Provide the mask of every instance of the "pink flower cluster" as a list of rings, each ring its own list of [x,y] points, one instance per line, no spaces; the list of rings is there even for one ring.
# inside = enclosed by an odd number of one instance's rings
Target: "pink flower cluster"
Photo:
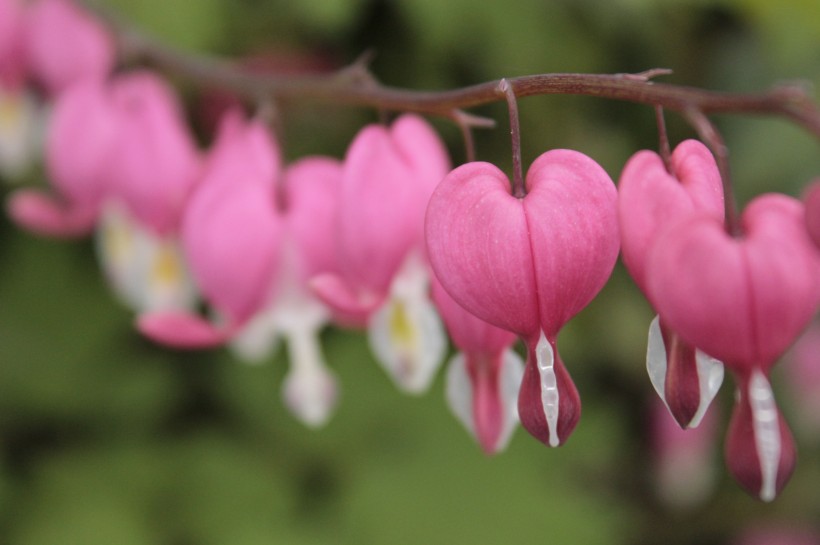
[[[721,176],[709,150],[697,141],[682,142],[667,160],[650,151],[639,152],[626,164],[617,187],[597,162],[574,150],[552,150],[538,157],[527,172],[524,197],[513,196],[507,176],[490,163],[472,162],[452,169],[446,149],[433,128],[417,115],[401,115],[390,126],[368,125],[355,136],[342,159],[314,156],[285,165],[276,139],[263,122],[234,109],[225,113],[210,150],[197,147],[173,89],[158,75],[147,71],[113,72],[116,55],[113,41],[103,26],[68,0],[0,0],[0,89],[23,89],[30,83],[51,101],[44,151],[50,190],[18,190],[9,201],[9,214],[22,227],[45,236],[74,237],[95,233],[102,267],[118,296],[138,312],[137,326],[144,335],[170,347],[203,349],[229,344],[241,358],[254,362],[268,357],[282,338],[287,342],[291,367],[283,386],[284,403],[308,426],[325,424],[338,398],[338,382],[322,356],[318,333],[329,323],[366,330],[374,356],[400,388],[411,393],[426,392],[447,350],[445,327],[459,352],[448,365],[447,398],[454,413],[488,454],[504,449],[518,421],[537,439],[552,447],[565,443],[580,419],[581,397],[556,346],[561,328],[594,299],[609,279],[619,255],[658,315],[650,327],[646,362],[651,381],[681,429],[699,425],[728,370],[738,379],[737,399],[726,442],[726,463],[741,485],[763,500],[772,500],[787,482],[795,463],[795,443],[778,409],[769,380],[770,369],[813,317],[820,303],[820,189],[810,191],[807,205],[784,195],[762,195],[747,206],[735,237],[726,230]],[[519,337],[526,345],[526,363],[510,348]],[[694,449],[681,463],[702,459],[702,450]]]
[[[41,124],[38,103],[32,90],[53,97],[77,82],[86,79],[103,79],[111,71],[115,59],[113,41],[103,26],[74,5],[70,0],[40,0],[29,2],[21,0],[1,0],[0,5],[0,174],[12,178],[20,175],[37,154],[38,132]]]

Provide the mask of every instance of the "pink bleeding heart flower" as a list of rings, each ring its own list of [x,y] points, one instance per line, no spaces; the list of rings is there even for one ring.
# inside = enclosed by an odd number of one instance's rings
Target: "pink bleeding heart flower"
[[[820,537],[815,528],[792,519],[788,524],[756,523],[746,528],[730,542],[730,545],[820,545]]]
[[[20,190],[13,195],[8,204],[10,215],[18,224],[31,231],[45,236],[64,237],[84,236],[92,231],[97,220],[101,204],[107,193],[106,169],[117,130],[107,87],[102,81],[88,80],[79,83],[56,98],[48,124],[45,147],[46,170],[55,193],[45,193],[35,190]]]
[[[172,88],[158,76],[151,72],[141,71],[120,76],[112,83],[111,98],[116,118],[118,134],[112,149],[107,173],[112,183],[112,194],[122,202],[136,219],[159,234],[166,234],[178,229],[183,208],[190,193],[200,176],[200,156],[182,113],[182,107]]]
[[[199,348],[220,345],[229,339],[263,307],[268,298],[271,284],[276,281],[284,227],[275,209],[271,184],[279,177],[280,162],[278,149],[260,122],[237,127],[239,119],[228,117],[221,127],[220,136],[209,159],[204,176],[189,202],[184,214],[181,230],[184,251],[196,284],[224,324],[214,324],[192,313],[150,313],[140,317],[138,325],[143,333],[162,343],[185,348]]]
[[[792,395],[790,399],[794,407],[801,438],[810,440],[817,444],[820,440],[820,324],[815,320],[794,344],[786,356],[788,363],[784,369]]]
[[[796,338],[815,313],[820,302],[820,258],[806,231],[803,206],[799,201],[782,195],[769,194],[756,198],[746,209],[741,220],[742,237],[735,239],[726,234],[722,222],[709,215],[695,215],[683,218],[667,231],[651,251],[647,261],[646,274],[649,293],[660,314],[683,339],[719,359],[739,377],[739,389],[726,446],[727,464],[737,480],[748,490],[765,501],[771,501],[786,483],[794,467],[795,451],[791,434],[777,407],[768,378],[770,368]]]
[[[40,110],[33,95],[25,86],[25,63],[23,46],[24,26],[24,7],[20,0],[0,0],[0,177],[12,181],[22,176],[39,154],[39,134],[42,123]]]
[[[182,231],[184,248],[197,284],[221,323],[212,323],[194,314],[177,312],[149,313],[140,317],[138,327],[144,334],[162,343],[185,348],[204,348],[231,341],[245,359],[258,360],[271,351],[278,335],[286,337],[291,355],[291,369],[283,384],[285,403],[306,425],[317,426],[323,424],[329,416],[337,398],[335,379],[323,362],[318,342],[318,332],[329,320],[329,312],[312,296],[306,281],[315,274],[334,269],[332,238],[333,221],[341,170],[340,164],[332,159],[317,157],[306,158],[290,166],[282,178],[280,152],[261,122],[246,123],[230,112],[221,126],[220,137],[210,158],[205,177],[186,210]]]
[[[552,150],[536,159],[526,177],[527,196],[520,198],[512,197],[509,180],[499,169],[488,163],[470,163],[454,169],[440,184],[431,198],[426,218],[426,239],[431,264],[442,285],[457,303],[481,319],[518,334],[528,346],[528,356],[518,402],[519,416],[524,427],[534,436],[549,446],[557,446],[567,439],[580,417],[580,401],[577,391],[556,350],[556,340],[561,327],[590,302],[607,281],[617,259],[619,243],[615,186],[604,170],[586,155],[570,150]]]
[[[805,192],[804,197],[805,213],[806,227],[811,238],[814,242],[816,246],[820,247],[820,180],[817,180],[810,184]]]
[[[699,426],[694,429],[683,430],[660,399],[656,397],[652,399],[650,439],[652,448],[654,475],[658,493],[662,500],[673,507],[682,508],[690,508],[702,503],[714,489],[715,481],[714,458],[717,452],[717,439],[718,411],[713,406],[705,414]]]
[[[101,23],[90,14],[70,0],[38,0],[28,10],[26,23],[25,52],[29,69],[40,83],[52,94],[56,94],[66,89],[72,84],[83,79],[105,79],[111,71],[115,61],[115,50],[112,37]]]
[[[179,248],[178,236],[182,213],[188,199],[201,174],[201,158],[184,118],[179,100],[170,86],[156,74],[145,70],[122,75],[112,80],[108,88],[112,121],[117,131],[106,152],[104,173],[106,193],[98,228],[97,245],[103,268],[118,295],[130,306],[140,311],[173,308],[188,308],[194,304],[195,293]]]
[[[451,298],[437,280],[433,279],[432,288],[432,297],[454,344],[460,351],[448,364],[446,392],[450,408],[468,430],[478,441],[487,455],[498,453],[506,447],[518,422],[517,397],[523,373],[523,361],[511,348],[516,339],[515,335],[481,320],[465,310]]]
[[[441,140],[425,121],[414,115],[403,115],[390,127],[370,125],[360,131],[348,148],[345,159],[338,217],[338,253],[341,270],[338,275],[317,277],[313,282],[315,290],[332,307],[358,325],[364,325],[375,310],[387,298],[392,281],[411,253],[423,251],[423,225],[426,206],[433,189],[449,170],[449,162]]]
[[[646,286],[646,271],[648,255],[668,227],[681,217],[704,212],[719,221],[723,221],[724,209],[721,178],[713,156],[703,144],[694,140],[687,140],[678,145],[670,158],[668,171],[662,159],[655,152],[640,151],[630,159],[624,169],[619,182],[619,215],[623,261],[636,283],[652,302]],[[647,368],[652,384],[681,427],[696,427],[716,394],[723,380],[723,365],[697,348],[682,341],[675,331],[670,329],[662,315],[653,320],[650,329],[647,356]]]
[[[25,30],[24,21],[24,8],[21,0],[0,0],[0,88],[8,87],[15,88],[19,86],[24,78],[25,66],[23,38]]]
[[[370,125],[361,130],[350,145],[345,158],[335,235],[340,269],[336,274],[319,275],[311,281],[312,288],[333,311],[338,321],[350,325],[368,328],[369,341],[376,358],[400,388],[410,393],[420,393],[428,387],[446,349],[446,340],[441,323],[429,298],[429,271],[424,254],[423,231],[425,208],[433,190],[450,168],[445,147],[431,126],[416,115],[402,115],[389,127]]]

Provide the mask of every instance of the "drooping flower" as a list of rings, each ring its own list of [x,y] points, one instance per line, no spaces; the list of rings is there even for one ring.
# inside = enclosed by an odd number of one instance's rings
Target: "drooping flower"
[[[715,487],[715,468],[714,459],[717,452],[717,413],[715,407],[706,412],[699,426],[693,429],[682,429],[660,398],[654,398],[650,415],[651,439],[654,475],[658,493],[662,500],[671,506],[679,508],[693,507],[703,502]]]
[[[653,248],[647,260],[646,279],[649,293],[660,314],[685,341],[720,359],[739,378],[738,395],[730,426],[725,453],[728,465],[737,480],[751,493],[766,501],[772,500],[787,482],[795,463],[795,449],[791,434],[777,407],[768,377],[770,369],[808,323],[820,303],[820,258],[806,231],[803,206],[799,201],[782,195],[769,194],[757,198],[748,205],[741,219],[742,237],[734,238],[727,234],[722,222],[707,214],[687,216],[676,222]]]
[[[62,92],[75,82],[85,79],[104,79],[108,77],[114,64],[115,54],[113,40],[105,27],[95,18],[70,0],[38,0],[26,11],[25,54],[28,68],[35,78],[52,94]]]
[[[820,545],[820,537],[815,528],[796,520],[790,520],[777,523],[769,522],[758,522],[747,527],[730,541],[730,545]]]
[[[618,255],[617,193],[611,179],[599,165],[583,154],[568,150],[552,150],[536,159],[526,177],[527,195],[521,199],[512,196],[509,180],[499,169],[488,163],[470,163],[454,169],[440,184],[431,198],[426,218],[426,239],[431,264],[442,285],[457,303],[481,319],[521,336],[528,348],[528,357],[518,400],[519,416],[526,429],[545,444],[557,446],[566,440],[580,418],[580,398],[556,349],[557,336],[562,326],[592,300],[608,279]]]
[[[705,213],[721,222],[724,216],[723,190],[719,171],[712,155],[702,143],[688,139],[677,146],[670,158],[668,172],[661,157],[650,151],[637,152],[626,164],[619,182],[619,218],[621,233],[622,259],[637,285],[655,306],[647,291],[646,278],[647,259],[652,249],[662,238],[666,229],[682,217],[693,214]],[[647,356],[647,368],[652,384],[681,427],[696,427],[708,408],[723,380],[723,365],[696,347],[682,341],[675,331],[670,329],[662,315],[655,318],[650,326]]]
[[[486,454],[495,454],[505,449],[518,422],[517,397],[523,373],[523,361],[511,348],[517,337],[512,333],[494,326],[472,315],[454,301],[434,277],[432,287],[432,297],[453,342],[460,351],[448,363],[446,390],[447,400],[451,410],[477,440]]]
[[[332,239],[333,219],[341,170],[338,161],[319,157],[306,158],[292,165],[282,175],[279,151],[265,126],[259,121],[246,123],[233,112],[224,119],[218,141],[208,163],[205,176],[190,202],[183,221],[183,246],[196,282],[215,315],[215,323],[190,313],[171,312],[149,313],[141,316],[138,326],[143,333],[162,343],[185,348],[201,348],[219,345],[231,341],[244,359],[257,360],[268,355],[279,336],[286,337],[290,354],[291,369],[283,386],[285,403],[306,425],[317,426],[326,422],[337,400],[336,380],[323,361],[317,335],[329,318],[329,313],[315,298],[307,287],[307,278],[335,267]]]
[[[87,235],[94,229],[103,200],[107,194],[107,167],[114,140],[118,133],[107,84],[101,81],[87,80],[77,84],[55,99],[46,132],[45,157],[48,179],[54,191],[21,190],[14,193],[9,202],[9,213],[16,223],[37,234],[55,237],[74,237]]]
[[[432,191],[449,170],[449,162],[445,148],[434,130],[422,119],[414,115],[402,115],[389,128],[373,124],[361,130],[348,148],[344,163],[336,230],[337,252],[340,269],[338,273],[319,275],[310,282],[317,294],[332,308],[337,319],[354,326],[367,326],[370,344],[376,358],[401,389],[416,393],[426,390],[444,354],[446,341],[441,323],[429,298],[429,272],[424,253],[423,232],[425,210]]]
[[[19,0],[0,0],[0,177],[8,181],[15,181],[21,177],[40,153],[40,133],[43,125],[41,110],[33,94],[25,85],[26,67],[24,52],[25,20],[24,4]]]
[[[816,245],[820,248],[820,180],[817,180],[809,185],[804,195],[805,213],[806,227],[810,236]]]
[[[0,88],[16,88],[20,86],[25,76],[24,41],[24,34],[25,28],[24,21],[25,17],[24,7],[21,0],[0,0]]]
[[[39,156],[41,152],[40,134],[42,130],[43,121],[41,111],[31,92],[21,86],[4,86],[0,77],[0,178],[12,181],[19,179]]]
[[[152,72],[138,71],[122,75],[112,81],[109,92],[112,122],[117,133],[111,142],[104,168],[106,196],[97,231],[97,244],[103,268],[115,290],[127,304],[138,311],[183,308],[189,308],[195,301],[195,292],[181,255],[178,239],[182,213],[189,197],[201,174],[201,158],[184,118],[177,96],[166,82]]]
[[[820,440],[820,324],[815,320],[800,337],[791,348],[784,359],[788,360],[784,369],[785,377],[790,385],[790,400],[796,410],[793,411],[797,419],[796,423],[802,439],[813,441],[816,445]]]

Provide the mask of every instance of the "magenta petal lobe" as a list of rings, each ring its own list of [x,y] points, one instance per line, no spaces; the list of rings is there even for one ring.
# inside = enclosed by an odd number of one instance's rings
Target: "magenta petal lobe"
[[[539,329],[536,285],[532,253],[524,211],[520,200],[511,195],[509,181],[497,167],[488,163],[475,162],[463,165],[452,171],[439,185],[430,200],[426,218],[426,238],[430,262],[441,284],[454,300],[475,316],[494,325],[521,334],[536,334]]]
[[[183,312],[173,312],[169,311],[144,314],[139,317],[137,323],[137,328],[142,334],[155,341],[169,346],[188,349],[211,348],[221,345],[230,337],[232,332],[229,328],[220,328],[198,316]]]

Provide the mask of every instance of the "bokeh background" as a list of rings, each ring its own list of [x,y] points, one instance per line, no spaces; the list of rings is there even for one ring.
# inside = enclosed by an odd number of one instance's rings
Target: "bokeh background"
[[[22,233],[2,218],[0,238],[0,543],[27,545],[174,545],[502,543],[587,544],[724,544],[760,527],[797,527],[820,532],[820,455],[817,430],[801,423],[799,399],[789,387],[785,364],[774,373],[776,393],[800,445],[800,460],[791,484],[774,504],[762,504],[741,491],[722,466],[722,438],[733,399],[730,379],[719,396],[717,432],[706,460],[714,470],[712,486],[702,499],[667,498],[658,485],[649,416],[654,394],[644,371],[646,331],[652,312],[620,265],[602,294],[566,328],[560,339],[562,354],[581,392],[584,411],[579,427],[565,447],[549,450],[519,429],[505,453],[488,459],[445,407],[441,375],[427,394],[414,398],[400,394],[371,357],[363,334],[331,328],[323,336],[326,357],[341,379],[343,397],[336,415],[322,431],[307,430],[286,412],[278,396],[286,365],[283,353],[260,367],[241,364],[226,350],[182,354],[150,344],[134,333],[131,314],[112,297],[98,269],[92,241],[56,242]],[[563,0],[468,1],[464,0],[106,0],[104,5],[159,38],[190,51],[244,58],[252,65],[287,71],[333,69],[371,49],[373,73],[386,84],[416,89],[444,89],[504,77],[546,72],[636,72],[661,66],[675,71],[663,81],[721,90],[758,91],[782,80],[820,84],[820,5],[814,0]],[[591,98],[551,96],[520,100],[525,165],[553,146],[577,149],[595,157],[616,180],[625,161],[638,149],[658,146],[652,108]],[[820,174],[817,140],[782,120],[717,116],[727,143],[740,202],[771,189],[798,196],[805,183]],[[311,152],[341,156],[352,135],[365,123],[378,120],[378,111],[322,104],[280,104],[284,150],[291,159]],[[498,129],[477,133],[477,156],[509,170],[510,158],[505,105],[497,104],[474,111],[498,119]],[[206,144],[220,96],[175,79],[185,96],[193,126]],[[465,157],[457,129],[434,119],[458,163]],[[667,115],[673,143],[693,134],[674,114]],[[43,170],[34,170],[25,183],[42,184]]]

